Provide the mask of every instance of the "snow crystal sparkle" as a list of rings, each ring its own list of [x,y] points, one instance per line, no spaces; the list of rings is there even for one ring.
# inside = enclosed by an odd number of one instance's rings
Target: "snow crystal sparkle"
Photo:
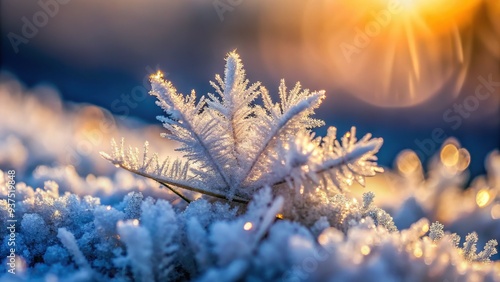
[[[300,202],[304,195],[317,193],[323,191],[330,196],[345,190],[355,181],[363,185],[365,176],[372,176],[384,170],[377,165],[375,155],[382,144],[382,138],[371,138],[370,133],[358,141],[354,127],[339,140],[336,136],[336,128],[330,127],[326,137],[316,137],[310,129],[323,125],[323,121],[310,117],[325,97],[324,91],[302,90],[299,82],[289,91],[283,79],[279,87],[280,103],[274,103],[267,89],[258,82],[250,85],[238,53],[232,52],[227,55],[224,77],[217,75],[211,84],[217,93],[201,97],[198,102],[194,90],[188,95],[179,94],[170,81],[165,81],[161,71],[151,75],[152,90],[151,94],[157,97],[157,103],[168,115],[158,118],[169,132],[162,136],[182,143],[177,150],[183,152],[185,160],[159,162],[158,155],[148,156],[148,143],[145,143],[142,162],[137,149],[125,149],[123,139],[119,146],[112,142],[113,150],[111,155],[101,154],[114,164],[137,174],[155,180],[189,202],[177,188],[185,189],[222,199],[247,204],[255,192],[266,186],[272,187],[275,195],[281,194]],[[289,191],[281,189],[282,184],[287,184]],[[262,103],[256,103],[259,98]]]

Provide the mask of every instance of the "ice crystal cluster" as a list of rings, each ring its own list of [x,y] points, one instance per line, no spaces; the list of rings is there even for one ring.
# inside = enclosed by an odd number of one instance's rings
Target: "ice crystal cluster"
[[[113,145],[112,153],[103,155],[122,170],[106,165],[97,153],[69,155],[80,160],[74,167],[64,163],[68,153],[79,147],[81,139],[98,126],[89,116],[103,117],[100,109],[74,106],[69,111],[52,95],[50,104],[24,93],[15,81],[0,79],[0,96],[7,99],[0,106],[12,118],[0,121],[0,151],[9,153],[0,155],[0,216],[2,224],[9,219],[8,202],[9,169],[15,168],[18,173],[16,185],[16,274],[7,272],[10,234],[6,228],[0,229],[0,281],[376,281],[500,281],[500,265],[495,259],[500,221],[500,159],[498,153],[492,153],[487,161],[488,176],[479,177],[466,192],[457,188],[464,182],[466,152],[456,143],[446,143],[425,178],[421,164],[409,151],[403,152],[396,162],[396,170],[384,173],[389,180],[381,188],[367,181],[367,189],[356,197],[357,189],[347,189],[356,182],[365,185],[365,178],[382,170],[375,163],[381,140],[366,136],[357,141],[354,128],[337,140],[335,129],[330,128],[326,137],[316,137],[310,129],[323,124],[310,116],[326,94],[299,89],[299,84],[287,91],[283,81],[278,89],[279,103],[272,102],[269,92],[259,84],[251,84],[247,81],[239,56],[233,52],[227,56],[224,78],[216,76],[215,94],[208,94],[206,98],[180,94],[158,74],[152,76],[152,92],[167,115],[160,119],[168,130],[165,136],[176,141],[184,157],[162,160],[166,152],[173,156],[175,152],[161,151],[172,141],[155,139],[146,125],[124,124],[103,132],[100,140],[119,135],[126,136],[128,142],[138,143],[137,136],[147,136],[150,141],[142,152],[121,142]],[[61,146],[48,146],[49,140],[40,137],[39,131],[56,133]],[[43,115],[45,122],[34,119],[23,120],[26,115]],[[55,130],[66,123],[77,125],[72,129]],[[97,141],[92,149],[101,151],[105,146]],[[448,200],[461,201],[465,204],[449,204]],[[84,117],[75,116],[75,109]],[[391,191],[388,198],[383,189]],[[393,185],[399,193],[392,192]]]
[[[433,224],[430,228],[428,220],[422,219],[407,229],[399,231],[376,225],[373,217],[367,216],[351,226],[346,233],[328,225],[328,221],[320,219],[311,229],[291,220],[277,219],[284,200],[272,196],[270,188],[264,188],[255,194],[245,213],[240,213],[238,209],[220,201],[211,202],[201,198],[183,209],[178,209],[165,200],[145,197],[140,192],[131,192],[115,205],[102,205],[100,199],[92,196],[81,197],[68,192],[62,194],[56,182],[47,181],[44,187],[35,189],[23,183],[18,184],[20,226],[17,235],[18,258],[15,276],[5,272],[7,266],[2,264],[2,281],[44,281],[56,278],[65,281],[170,281],[182,280],[221,281],[255,280],[260,281],[312,281],[332,279],[359,280],[415,280],[420,281],[452,279],[467,281],[473,280],[494,281],[498,278],[494,263],[484,263],[495,251],[495,242],[489,241],[481,252],[477,250],[477,234],[471,233],[461,244],[459,236],[442,231],[441,226]],[[364,203],[353,209],[350,213],[363,213],[372,204],[368,194]],[[8,253],[7,244],[3,243],[0,251],[3,256]],[[7,213],[2,209],[1,217],[3,222],[7,219]],[[0,235],[7,240],[7,232],[2,230]],[[6,173],[2,173],[2,186],[6,181]]]
[[[364,178],[384,170],[376,165],[376,154],[382,143],[382,138],[373,138],[369,134],[357,141],[355,127],[340,139],[336,138],[336,128],[330,127],[325,137],[315,137],[311,129],[325,123],[311,117],[325,96],[324,91],[302,90],[299,82],[289,91],[282,80],[278,90],[280,102],[274,103],[267,89],[258,83],[250,84],[246,78],[242,63],[237,53],[232,52],[227,55],[224,78],[216,74],[215,81],[211,83],[216,93],[198,99],[193,91],[188,95],[179,94],[170,81],[164,80],[161,72],[151,76],[152,89],[151,94],[157,97],[157,103],[168,116],[157,117],[168,131],[163,136],[182,144],[177,150],[183,152],[185,161],[175,160],[170,164],[170,159],[160,162],[157,155],[149,156],[147,142],[141,159],[138,149],[124,148],[123,140],[119,146],[113,142],[113,153],[102,155],[114,164],[133,172],[153,179],[173,190],[182,197],[182,192],[173,189],[177,187],[236,202],[248,203],[254,193],[266,186],[271,187],[274,195],[281,195],[289,205],[284,210],[285,216],[297,217],[308,211],[296,209],[306,205],[305,209],[319,210],[320,203],[309,203],[319,197],[324,205],[337,200],[330,199],[344,190],[355,181],[364,184]]]

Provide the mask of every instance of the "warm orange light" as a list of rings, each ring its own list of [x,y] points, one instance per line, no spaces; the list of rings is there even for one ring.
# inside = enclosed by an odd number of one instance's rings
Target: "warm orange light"
[[[251,229],[253,226],[254,225],[250,222],[246,222],[244,225],[243,229],[247,231]]]
[[[446,92],[456,96],[463,85],[470,61],[472,37],[461,32],[462,27],[471,25],[482,0],[465,0],[458,2],[454,0],[332,0],[300,1],[294,0],[283,14],[279,13],[284,7],[269,10],[265,16],[266,24],[262,32],[262,44],[264,56],[272,72],[281,73],[295,65],[301,65],[313,81],[325,85],[342,88],[368,103],[385,107],[414,106],[430,99],[446,86],[452,91]],[[278,37],[274,31],[290,27],[289,31]],[[291,28],[301,30],[301,34],[295,35]]]
[[[428,232],[429,230],[429,225],[428,224],[424,224],[422,227],[422,231],[424,234]]]
[[[159,69],[155,74],[151,74],[150,79],[155,80],[159,80],[163,79],[164,75],[163,74]]]
[[[322,245],[326,245],[328,242],[329,241],[328,236],[324,231],[323,233],[321,233],[318,237],[318,242]]]
[[[472,21],[473,17],[472,11],[476,9],[482,0],[462,0],[458,6],[456,0],[353,0],[349,1],[341,1],[343,5],[347,6],[351,8],[367,7],[373,11],[372,15],[381,10],[386,10],[391,12],[392,16],[396,21],[407,22],[414,22],[412,24],[424,26],[431,32],[437,33],[442,32],[446,32],[450,30]],[[372,20],[373,16],[366,16],[365,20]],[[394,22],[395,26],[400,22]]]
[[[361,253],[366,256],[367,255],[371,252],[371,250],[369,246],[365,245],[361,247]]]
[[[466,261],[462,261],[458,264],[457,268],[457,272],[462,275],[465,274],[468,266],[468,263]]]
[[[397,158],[397,167],[398,169],[402,174],[409,175],[415,172],[420,168],[421,164],[419,159],[415,152],[408,150],[404,150],[406,151],[401,152]]]
[[[456,165],[456,166],[459,171],[463,171],[464,170],[469,166],[470,162],[471,159],[470,154],[466,149],[462,148],[458,150],[459,158]]]
[[[413,255],[418,258],[422,257],[423,253],[422,249],[420,247],[416,247],[413,251]]]
[[[448,144],[443,147],[443,148],[440,153],[440,157],[441,161],[444,165],[448,167],[452,167],[456,165],[458,163],[459,159],[459,151],[457,147],[453,144]]]
[[[485,189],[480,189],[476,195],[476,202],[479,207],[483,207],[487,205],[489,202],[491,198],[489,191]]]

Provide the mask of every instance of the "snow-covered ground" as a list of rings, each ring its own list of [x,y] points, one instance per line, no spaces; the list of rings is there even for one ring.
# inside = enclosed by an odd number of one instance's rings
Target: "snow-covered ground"
[[[500,240],[500,154],[493,151],[486,162],[488,175],[476,178],[469,189],[464,190],[467,179],[468,152],[455,140],[448,140],[429,168],[425,169],[413,152],[402,152],[395,162],[395,168],[368,180],[365,188],[353,186],[350,193],[329,200],[329,208],[341,218],[343,229],[333,224],[325,217],[317,218],[313,226],[282,217],[283,199],[272,194],[269,189],[262,189],[254,196],[248,208],[205,197],[187,204],[176,195],[153,181],[115,167],[99,155],[99,151],[110,151],[109,140],[123,137],[133,146],[142,147],[145,140],[149,140],[149,150],[156,152],[162,157],[169,155],[180,156],[172,149],[178,145],[159,136],[164,129],[127,118],[115,117],[97,106],[62,103],[55,89],[43,86],[28,90],[12,77],[3,75],[0,81],[0,165],[1,223],[7,227],[13,223],[16,229],[1,228],[0,267],[0,281],[142,281],[189,280],[212,281],[441,281],[500,281],[500,262],[485,262],[495,249],[492,242],[483,247],[491,239]],[[399,232],[392,228],[384,210],[392,216]],[[200,194],[184,192],[192,199],[199,198]],[[451,231],[463,237],[459,244]],[[444,223],[444,234],[439,225],[433,221]],[[13,253],[16,261],[10,264]]]

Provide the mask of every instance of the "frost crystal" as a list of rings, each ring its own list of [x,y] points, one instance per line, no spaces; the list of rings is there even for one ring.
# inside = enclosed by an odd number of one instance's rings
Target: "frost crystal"
[[[58,231],[58,237],[66,248],[72,255],[77,265],[82,268],[89,268],[89,264],[80,250],[73,234],[64,228],[60,228]]]
[[[336,129],[332,126],[325,137],[316,137],[310,129],[323,125],[323,121],[310,118],[325,96],[325,91],[302,90],[299,82],[289,91],[282,79],[278,91],[280,103],[273,102],[269,93],[260,83],[249,84],[239,54],[232,52],[227,55],[224,77],[217,75],[211,84],[216,91],[198,99],[193,91],[188,95],[179,94],[170,81],[165,80],[160,72],[151,76],[152,93],[157,99],[157,103],[168,116],[158,117],[168,131],[162,136],[180,142],[178,150],[184,153],[185,161],[159,161],[157,155],[148,156],[148,145],[146,141],[142,160],[138,149],[125,149],[123,141],[119,146],[112,141],[112,155],[101,154],[116,165],[140,175],[154,179],[188,201],[176,188],[181,188],[232,201],[248,203],[254,193],[267,185],[273,187],[285,182],[297,194],[314,193],[317,188],[339,191],[346,190],[355,180],[363,185],[365,176],[372,176],[383,169],[377,166],[375,154],[383,143],[381,138],[373,138],[369,134],[358,140],[354,128],[338,140],[336,136]]]
[[[438,222],[434,222],[430,227],[429,238],[430,236],[431,240],[435,242],[442,239],[444,235],[443,229],[444,227],[444,225]]]
[[[463,252],[465,259],[471,261],[475,260],[476,256],[476,251],[477,247],[476,246],[478,239],[477,233],[473,232],[471,233],[470,233],[466,236],[463,248]]]
[[[497,247],[498,243],[496,240],[489,240],[486,244],[483,251],[480,252],[476,257],[476,261],[481,261],[485,262],[490,261],[490,257],[496,254],[497,254],[496,245]]]

